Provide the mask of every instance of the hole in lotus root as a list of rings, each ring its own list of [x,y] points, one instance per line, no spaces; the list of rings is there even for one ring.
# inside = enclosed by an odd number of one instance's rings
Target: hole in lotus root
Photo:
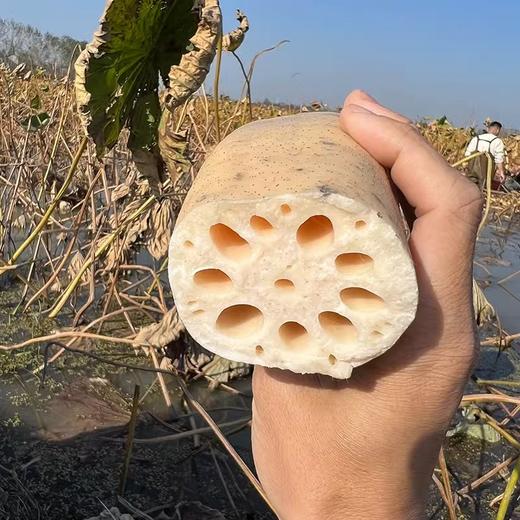
[[[259,235],[264,236],[268,236],[273,232],[274,228],[270,222],[266,219],[259,216],[255,215],[250,218],[250,225],[255,232]]]
[[[294,284],[291,280],[287,279],[278,279],[280,280],[276,280],[274,284],[276,288],[282,291],[291,292],[295,289],[295,285]]]
[[[309,343],[310,339],[307,330],[300,324],[296,322],[286,322],[280,327],[279,332],[280,337],[282,341],[287,347],[295,349],[302,348],[306,347]]]
[[[334,231],[332,223],[326,216],[320,215],[315,215],[306,220],[299,228],[297,232],[297,241],[301,248],[310,252],[318,252],[325,247],[331,245],[334,239]]]
[[[325,333],[336,341],[342,343],[350,343],[356,340],[357,336],[357,330],[350,320],[343,316],[335,312],[328,311],[320,313],[318,318],[322,329]]]
[[[232,285],[232,281],[228,275],[219,269],[207,269],[196,272],[193,278],[195,285],[203,288],[209,292],[221,293],[223,291],[231,289]]]
[[[328,360],[330,364],[331,365],[335,365],[337,361],[337,359],[333,354],[329,355]]]
[[[258,308],[250,305],[241,304],[224,309],[217,319],[216,324],[217,330],[229,337],[234,338],[244,338],[256,333],[261,329],[264,321],[263,314]]]
[[[221,223],[213,225],[210,229],[210,237],[219,252],[226,257],[232,260],[240,262],[245,260],[250,256],[251,252],[250,244],[231,228]]]
[[[357,287],[353,287],[351,288],[347,288],[341,291],[340,296],[343,303],[352,309],[357,311],[372,312],[382,309],[386,305],[383,299],[375,294],[365,289]]]
[[[335,262],[337,270],[341,273],[346,274],[353,274],[362,272],[367,270],[373,267],[373,259],[369,256],[365,254],[361,253],[346,253],[338,256]]]
[[[292,208],[287,204],[282,204],[280,207],[281,212],[283,215],[287,215],[291,213],[292,212]]]

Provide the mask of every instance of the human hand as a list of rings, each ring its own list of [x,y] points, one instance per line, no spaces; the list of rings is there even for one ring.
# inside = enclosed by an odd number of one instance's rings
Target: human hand
[[[445,432],[458,405],[476,353],[476,340],[472,304],[472,262],[476,233],[481,213],[481,196],[478,188],[449,166],[441,156],[423,139],[410,121],[382,106],[362,92],[356,91],[348,96],[341,115],[342,128],[385,167],[391,170],[391,177],[413,213],[413,223],[409,244],[416,268],[419,290],[419,303],[416,319],[394,347],[378,359],[355,369],[350,380],[340,381],[317,375],[300,375],[275,369],[255,368],[252,436],[255,465],[261,481],[281,520],[339,520],[352,518],[389,519],[422,519],[427,490]]]
[[[504,182],[506,178],[504,164],[502,163],[498,163],[497,166],[495,177],[498,182],[502,183]]]

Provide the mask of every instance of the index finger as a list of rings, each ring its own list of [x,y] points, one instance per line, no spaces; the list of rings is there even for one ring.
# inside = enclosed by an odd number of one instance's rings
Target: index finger
[[[477,189],[458,172],[454,169],[431,147],[411,124],[378,114],[362,106],[347,102],[341,114],[341,122],[343,129],[375,158],[378,162],[391,171],[392,179],[415,211],[418,217],[439,208],[453,209],[463,206],[480,197]]]
[[[344,105],[345,107],[349,105],[358,105],[378,115],[385,116],[400,122],[411,124],[410,120],[404,116],[382,105],[374,98],[364,91],[359,89],[353,91],[346,97]]]

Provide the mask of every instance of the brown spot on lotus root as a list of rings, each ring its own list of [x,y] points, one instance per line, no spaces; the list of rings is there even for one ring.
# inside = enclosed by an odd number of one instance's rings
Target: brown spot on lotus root
[[[263,313],[256,307],[249,305],[241,304],[226,308],[221,312],[216,322],[216,327],[218,331],[227,336],[233,338],[243,338],[259,332],[263,325]]]
[[[210,236],[213,243],[219,252],[226,257],[232,260],[239,262],[245,261],[251,254],[251,249],[250,244],[231,228],[221,223],[213,225],[210,229]]]
[[[204,310],[200,309],[199,310],[195,310],[193,313],[194,316],[198,316],[204,314],[205,312]]]
[[[291,280],[287,279],[278,279],[280,280],[276,280],[274,284],[276,288],[281,290],[284,291],[290,292],[294,290],[295,289],[295,285],[294,284]]]
[[[187,248],[193,248],[194,246],[193,242],[192,242],[188,240],[184,242],[184,247]]]
[[[232,288],[232,281],[228,275],[219,269],[207,269],[196,272],[193,278],[195,285],[203,288],[209,292],[216,292],[220,293]]]
[[[287,204],[282,204],[280,207],[281,212],[283,215],[287,215],[291,213],[292,211],[291,207]]]
[[[301,248],[310,252],[318,252],[333,243],[334,237],[334,231],[332,223],[329,218],[323,215],[314,215],[305,221],[298,229],[296,238],[298,243]]]
[[[250,224],[252,228],[257,234],[265,236],[271,234],[274,229],[271,223],[266,219],[259,216],[255,215],[250,218]]]
[[[359,220],[355,222],[355,227],[357,230],[361,230],[367,226],[367,223],[363,220]]]
[[[335,365],[337,361],[337,359],[334,355],[330,354],[328,358],[330,365]]]
[[[352,274],[362,272],[367,270],[373,267],[373,259],[369,256],[365,254],[361,253],[345,253],[338,256],[335,262],[337,270],[341,273],[346,274]]]
[[[280,337],[284,345],[292,349],[304,348],[308,345],[310,340],[308,332],[302,325],[296,322],[286,322],[280,327],[279,332]]]
[[[350,343],[356,340],[357,336],[357,330],[350,320],[343,316],[335,312],[327,311],[319,314],[318,320],[322,329],[328,336],[341,343]]]
[[[257,355],[262,355],[264,352],[264,350],[262,346],[258,345],[257,347],[256,345],[255,351]]]
[[[377,331],[373,331],[370,336],[371,336],[372,339],[376,340],[380,339],[383,335],[381,332]]]
[[[353,310],[367,312],[373,312],[384,308],[385,304],[384,300],[377,295],[365,289],[357,287],[350,287],[352,288],[347,288],[341,291],[340,296],[343,303]]]

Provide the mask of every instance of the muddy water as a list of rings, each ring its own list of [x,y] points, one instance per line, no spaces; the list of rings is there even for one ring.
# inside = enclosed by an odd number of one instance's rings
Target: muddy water
[[[506,231],[493,225],[489,225],[478,239],[476,248],[475,277],[500,318],[501,325],[505,332],[511,334],[520,332],[520,273],[515,275],[520,269],[520,231],[518,226],[513,230]],[[459,489],[471,482],[506,458],[516,453],[491,429],[478,424],[468,424],[459,412],[452,425],[454,430],[465,425],[469,429],[451,437],[445,449],[449,468],[455,478],[454,489]],[[474,375],[481,379],[518,381],[520,377],[520,342],[516,341],[511,348],[501,353],[494,347],[482,347]],[[465,514],[464,518],[490,520],[496,518],[497,508],[489,509],[488,502],[504,491],[505,481],[500,476],[470,495],[471,498],[461,498],[461,509]],[[447,511],[435,492],[432,496],[429,513],[429,519],[444,519],[449,517]],[[484,327],[481,331],[482,337],[495,335],[498,330],[494,327]],[[467,384],[466,393],[477,393],[483,390],[471,381]],[[486,409],[497,417],[502,417],[498,407],[492,406]],[[516,394],[515,389],[507,389],[508,394]]]
[[[135,435],[135,442],[124,496],[129,502],[143,511],[163,505],[168,518],[174,518],[175,505],[185,501],[185,509],[195,515],[196,501],[225,514],[227,518],[268,518],[261,502],[221,447],[208,432],[202,431],[198,438],[192,437],[175,440],[177,433],[207,426],[202,420],[190,415],[182,400],[175,380],[171,379],[168,386],[174,407],[166,407],[160,392],[154,390],[144,395],[154,379],[148,374],[137,371],[109,370],[93,377],[95,365],[85,364],[67,375],[68,380],[58,384],[50,373],[48,378],[51,387],[40,391],[26,382],[22,388],[18,380],[4,386],[2,413],[4,417],[17,417],[17,422],[0,426],[0,465],[15,469],[19,480],[18,485],[0,470],[0,491],[8,487],[11,495],[3,504],[0,492],[0,518],[35,519],[39,509],[42,519],[85,519],[102,512],[103,505],[116,506],[125,451],[125,444],[130,408],[130,396],[136,384],[140,385],[143,399]],[[243,458],[251,464],[251,454],[247,424],[250,414],[249,382],[245,380],[232,385],[241,393],[234,394],[220,390],[210,392],[205,384],[193,385],[192,391],[223,430]],[[35,505],[28,511],[19,507],[15,510],[12,500],[27,501],[27,493]],[[6,509],[15,512],[12,516],[1,516]],[[201,515],[183,518],[206,518]],[[158,443],[148,441],[161,437]]]
[[[76,355],[65,355],[49,369],[42,385],[41,372],[33,373],[41,365],[42,351],[34,350],[0,358],[0,371],[4,372],[0,387],[0,519],[83,519],[101,512],[104,504],[110,507],[117,504],[117,495],[124,454],[124,444],[132,394],[136,384],[142,389],[141,411],[136,432],[136,440],[124,498],[143,511],[165,503],[164,513],[173,516],[171,503],[199,501],[225,514],[227,518],[272,518],[238,470],[211,436],[203,432],[200,437],[150,443],[149,439],[170,436],[206,424],[187,414],[176,379],[167,377],[168,390],[174,405],[167,407],[153,374],[110,366]],[[490,225],[477,243],[476,277],[499,314],[503,328],[510,333],[520,332],[520,274],[498,284],[520,269],[520,231],[506,233]],[[247,462],[251,463],[249,431],[236,421],[250,417],[250,380],[232,382],[235,393],[221,389],[212,391],[201,381],[191,389],[218,423],[231,425],[225,428],[232,442]],[[473,480],[512,453],[503,441],[457,434],[450,438],[447,449],[448,462],[456,480],[456,489]],[[20,299],[15,287],[1,292],[0,302],[0,343],[9,342],[23,334],[42,334],[53,326],[35,316],[22,319],[9,317]],[[483,348],[475,375],[486,379],[517,379],[520,374],[520,352],[518,343],[500,355],[494,347]],[[492,519],[497,512],[487,510],[485,504],[504,489],[500,479],[476,494],[476,501],[461,500],[465,518]],[[118,345],[99,346],[85,345],[104,356],[133,365],[148,364]],[[432,492],[429,518],[444,519],[447,515],[436,494]],[[472,383],[468,383],[468,392],[479,391]],[[149,514],[154,519],[160,514],[159,508]],[[5,469],[16,470],[16,477]]]
[[[167,511],[171,517],[178,502],[186,502],[184,510],[193,511],[193,518],[200,518],[192,502],[200,502],[233,518],[261,518],[262,504],[218,443],[210,443],[212,436],[203,431],[198,439],[185,437],[182,441],[163,439],[160,443],[148,444],[147,439],[175,435],[179,432],[207,426],[199,418],[188,416],[177,382],[173,377],[166,376],[173,407],[167,407],[152,373],[113,367],[79,355],[65,355],[49,367],[42,385],[42,373],[32,374],[42,364],[42,352],[31,348],[12,355],[0,355],[0,520],[85,519],[102,512],[104,503],[110,507],[116,505],[120,476],[125,455],[124,448],[132,394],[136,385],[141,387],[141,411],[136,431],[136,440],[124,497],[137,507],[144,510],[164,504],[174,504]],[[228,425],[223,428],[243,458],[251,464],[249,437],[246,423],[250,416],[249,380],[235,382],[236,393],[220,390],[212,391],[203,383],[193,385],[191,390],[219,424]],[[30,317],[25,320],[9,318],[21,298],[15,288],[1,293],[0,318],[0,344],[14,341],[27,333],[38,335],[47,333],[53,325]],[[84,345],[85,350],[92,349],[105,358],[133,365],[149,367],[149,361],[136,356],[126,348],[116,345]],[[15,476],[6,470],[16,470]],[[112,333],[117,334],[116,323]]]
[[[502,325],[505,329],[514,333],[520,331],[520,274],[515,275],[520,269],[520,230],[506,232],[493,225],[486,229],[477,244],[477,259],[475,265],[475,276],[485,288],[485,295],[494,306],[500,318]],[[497,283],[511,276],[511,278],[502,283]]]

